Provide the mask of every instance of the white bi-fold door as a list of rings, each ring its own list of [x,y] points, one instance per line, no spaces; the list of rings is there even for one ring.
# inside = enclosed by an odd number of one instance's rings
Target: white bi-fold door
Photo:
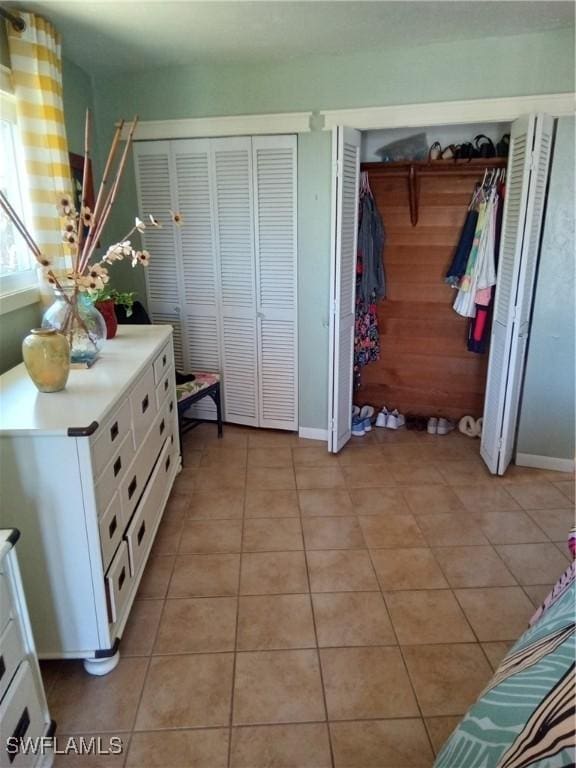
[[[153,322],[170,322],[175,330],[177,364],[180,369],[221,372],[224,416],[228,422],[293,430],[297,429],[296,189],[296,136],[181,140],[135,144],[136,175],[141,213],[153,213],[163,224],[161,229],[146,228],[145,242],[152,255],[147,272],[148,305]],[[215,417],[213,403],[207,398],[193,409],[202,419]],[[181,212],[182,226],[173,226],[169,211]]]

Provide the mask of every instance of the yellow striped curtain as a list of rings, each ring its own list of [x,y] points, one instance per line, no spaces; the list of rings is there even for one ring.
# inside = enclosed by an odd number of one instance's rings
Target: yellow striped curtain
[[[9,50],[18,122],[27,170],[33,234],[39,247],[46,256],[52,259],[54,271],[62,273],[71,267],[71,257],[62,241],[62,224],[56,206],[62,194],[71,194],[72,189],[63,105],[61,47],[60,37],[49,22],[31,13],[20,13],[26,24],[24,32],[18,32],[8,25]]]

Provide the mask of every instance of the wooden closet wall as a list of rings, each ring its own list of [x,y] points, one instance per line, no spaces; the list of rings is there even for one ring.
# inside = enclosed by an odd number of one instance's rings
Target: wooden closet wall
[[[416,173],[415,193],[418,219],[416,226],[411,223],[408,171],[395,164],[371,163],[363,164],[361,169],[368,172],[371,189],[383,219],[386,235],[384,258],[387,296],[378,304],[381,350],[380,360],[362,368],[362,385],[356,394],[355,401],[426,415],[443,415],[457,420],[466,413],[478,417],[482,414],[486,382],[488,355],[468,352],[466,346],[468,319],[458,316],[451,307],[457,293],[443,281],[459,238],[475,183],[481,181],[486,167],[505,167],[506,159],[489,160],[423,162],[412,164]]]

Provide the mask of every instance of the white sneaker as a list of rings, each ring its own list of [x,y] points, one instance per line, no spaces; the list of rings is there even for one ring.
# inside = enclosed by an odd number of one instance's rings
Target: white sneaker
[[[368,432],[372,430],[372,418],[374,415],[374,407],[370,405],[364,405],[360,410],[359,415],[358,413],[359,418],[363,420],[364,424],[363,424],[365,432]]]
[[[453,422],[447,419],[443,418],[439,418],[437,426],[437,435],[446,435],[456,427]]]
[[[384,405],[376,418],[375,427],[386,428],[386,420],[389,413],[388,409]]]
[[[427,428],[427,432],[430,434],[437,434],[438,430],[438,418],[434,417],[432,417],[428,419]]]
[[[351,434],[356,437],[360,437],[365,435],[366,431],[364,425],[364,420],[357,416],[352,419]]]
[[[393,412],[387,414],[386,421],[386,428],[391,429],[398,429],[405,425],[405,419],[404,415],[400,414],[396,408]]]

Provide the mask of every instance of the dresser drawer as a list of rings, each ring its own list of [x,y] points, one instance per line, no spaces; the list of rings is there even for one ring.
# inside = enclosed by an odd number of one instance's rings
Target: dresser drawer
[[[121,444],[131,429],[130,410],[130,405],[127,398],[111,417],[105,421],[99,430],[99,434],[92,448],[93,464],[93,473],[95,478],[98,478],[108,462],[111,456]]]
[[[0,634],[1,634],[9,619],[12,614],[10,590],[8,579],[6,574],[0,571]]]
[[[116,489],[124,477],[133,459],[134,453],[131,432],[125,436],[124,440],[105,468],[96,486],[96,496],[99,512],[102,513],[108,506]]]
[[[165,402],[170,395],[173,394],[175,385],[174,380],[174,373],[172,369],[169,369],[165,374],[158,385],[156,387],[156,399],[158,410],[161,410]]]
[[[158,385],[161,381],[168,369],[172,368],[173,356],[172,340],[165,345],[165,346],[161,352],[156,358],[153,365],[154,377],[155,384]]]
[[[148,430],[157,412],[157,408],[155,396],[155,387],[154,376],[152,366],[142,376],[142,378],[134,388],[130,396],[130,402],[135,441],[135,445],[137,446]]]
[[[26,651],[17,621],[13,619],[8,622],[6,627],[0,636],[0,699],[1,701],[14,674],[20,663],[26,655]]]
[[[129,564],[128,548],[126,542],[122,541],[108,570],[105,577],[108,601],[109,615],[109,620],[110,624],[114,624],[121,617],[123,609],[129,595],[133,581]]]
[[[45,735],[48,724],[44,716],[41,700],[29,662],[25,660],[20,666],[5,696],[0,705],[0,765],[9,768],[31,768],[41,762],[39,755],[25,754],[21,751],[10,751],[13,745],[17,746],[28,739],[39,739]]]
[[[99,520],[99,526],[102,558],[104,570],[106,570],[122,538],[123,531],[125,526],[123,521],[120,494],[116,491],[108,507]]]
[[[171,445],[170,437],[168,438],[157,461],[143,497],[126,532],[126,538],[128,545],[132,577],[138,574],[156,527],[157,519],[161,509],[160,507],[166,486],[166,476],[165,463],[169,456]]]

